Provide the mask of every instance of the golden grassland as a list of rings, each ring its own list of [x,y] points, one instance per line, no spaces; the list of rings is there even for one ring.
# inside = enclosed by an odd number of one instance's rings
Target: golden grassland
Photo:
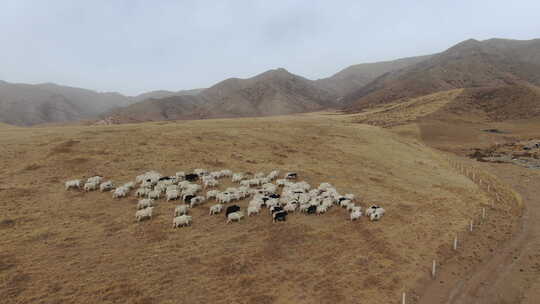
[[[403,288],[409,288],[428,273],[432,258],[450,246],[454,233],[464,230],[473,213],[488,203],[488,198],[474,183],[451,168],[443,156],[413,137],[405,137],[387,130],[351,122],[351,116],[316,114],[260,118],[165,122],[110,126],[84,126],[17,128],[0,128],[0,248],[0,295],[4,303],[348,303],[394,303]],[[273,224],[267,211],[238,223],[226,225],[224,215],[208,217],[208,204],[193,209],[194,226],[175,230],[171,228],[174,203],[159,201],[153,220],[140,223],[134,221],[136,198],[113,200],[110,193],[65,191],[63,185],[65,180],[100,174],[118,183],[130,181],[137,175],[152,169],[168,175],[198,167],[248,172],[278,170],[297,171],[302,179],[315,186],[322,182],[331,182],[341,193],[354,193],[363,207],[375,201],[388,211],[380,222],[359,221],[349,222],[346,210],[335,208],[323,216],[291,215],[285,223]],[[500,213],[501,222],[510,215]]]

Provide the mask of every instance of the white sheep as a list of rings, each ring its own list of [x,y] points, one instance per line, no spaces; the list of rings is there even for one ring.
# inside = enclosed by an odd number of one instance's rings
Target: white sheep
[[[343,208],[348,208],[349,205],[353,203],[349,200],[345,199],[346,200],[341,200],[339,203],[339,205]]]
[[[138,210],[154,206],[154,200],[152,199],[143,199],[138,201],[137,208]]]
[[[233,197],[231,193],[227,192],[221,192],[216,196],[216,200],[220,203],[228,203],[232,201],[233,199]]]
[[[126,188],[128,191],[132,190],[135,186],[135,182],[127,182],[129,183],[125,183],[122,187]]]
[[[180,172],[176,172],[175,177],[176,175],[177,180],[184,180],[186,175],[185,172],[181,171]]]
[[[207,179],[203,181],[204,186],[205,188],[214,187],[218,186],[219,182],[215,179]]]
[[[216,197],[219,193],[219,191],[217,190],[210,190],[206,192],[206,197],[207,199],[216,198]]]
[[[350,220],[353,221],[360,218],[362,216],[362,212],[360,210],[356,209],[354,209],[350,214]]]
[[[147,196],[149,197],[147,198],[154,199],[159,199],[161,196],[161,191],[155,190],[153,190],[149,192]]]
[[[371,214],[369,216],[371,221],[376,221],[380,220],[380,218],[384,215],[385,211],[383,208],[380,207],[371,212]]]
[[[272,180],[276,179],[279,175],[279,171],[278,170],[274,170],[270,172],[267,176],[267,179],[268,177],[271,181]]]
[[[98,185],[100,184],[93,182],[87,182],[86,184],[85,182],[84,189],[86,191],[93,191],[98,189]]]
[[[283,207],[284,211],[290,212],[294,212],[296,210],[297,206],[297,204],[293,202],[290,202],[288,203]]]
[[[232,175],[232,182],[237,182],[237,183],[241,182],[244,178],[244,175],[241,173],[236,173]]]
[[[137,188],[136,195],[138,197],[143,197],[148,195],[148,193],[152,190],[149,188],[139,188],[138,190]]]
[[[168,187],[167,185],[166,192],[169,191],[180,191],[180,187],[176,185],[169,185]]]
[[[344,197],[349,200],[352,201],[356,200],[355,199],[355,195],[353,194],[345,194]]]
[[[112,181],[106,181],[108,182],[104,182],[100,184],[100,191],[103,192],[112,190],[114,186]]]
[[[210,207],[210,211],[209,215],[212,215],[221,213],[223,209],[223,205],[221,204],[218,204],[214,205]]]
[[[166,201],[175,200],[177,200],[179,198],[180,194],[177,190],[166,191]]]
[[[260,212],[260,206],[252,205],[250,206],[248,206],[247,211],[247,216],[250,216],[255,214],[259,214]]]
[[[88,178],[86,183],[91,183],[100,184],[102,182],[103,178],[104,177],[99,176],[96,176]]]
[[[231,170],[225,169],[227,170],[221,170],[220,172],[222,177],[231,177],[233,174]]]
[[[180,215],[182,216],[178,216],[173,219],[173,228],[181,227],[186,226],[190,226],[192,222],[192,216],[186,215]]]
[[[137,222],[139,222],[145,219],[151,219],[152,217],[153,211],[153,207],[149,207],[141,210],[138,210],[135,214],[135,215]]]
[[[316,214],[318,215],[326,213],[328,209],[325,205],[318,205],[316,208]]]
[[[65,190],[70,190],[68,189],[75,188],[80,189],[82,184],[82,181],[80,180],[70,180],[65,182]]]
[[[189,206],[187,205],[177,205],[175,208],[175,216],[178,216],[188,214]]]
[[[244,216],[243,212],[241,211],[236,211],[238,212],[233,212],[228,214],[226,223],[228,224],[229,223],[233,221],[240,221]]]
[[[126,188],[122,187],[117,187],[113,193],[113,198],[117,198],[126,197],[129,191]]]
[[[193,198],[192,198],[190,202],[190,207],[192,208],[197,205],[199,205],[205,202],[205,197],[203,196],[197,196]]]

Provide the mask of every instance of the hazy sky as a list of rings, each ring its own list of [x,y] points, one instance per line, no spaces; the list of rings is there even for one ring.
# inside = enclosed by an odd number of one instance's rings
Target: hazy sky
[[[61,0],[0,0],[0,79],[12,82],[52,82],[104,91],[116,91],[127,94],[137,94],[147,90],[164,89],[174,90],[207,87],[228,77],[249,77],[272,68],[283,67],[294,73],[313,79],[326,77],[351,64],[378,61],[439,52],[458,42],[469,38],[484,39],[495,37],[519,39],[540,38],[540,0],[514,1],[484,0],[450,1],[435,0],[417,1],[362,1],[358,0],[342,1],[291,0],[283,1],[232,1],[175,1],[99,0],[83,1]]]

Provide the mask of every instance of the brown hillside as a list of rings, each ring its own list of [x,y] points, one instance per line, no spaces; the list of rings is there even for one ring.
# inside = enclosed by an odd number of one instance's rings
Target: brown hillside
[[[309,112],[330,108],[337,107],[337,97],[321,89],[312,81],[290,73],[282,68],[265,72],[252,78],[246,79],[230,78],[200,92],[197,96],[179,96],[160,99],[152,99],[113,111],[109,114],[118,122],[134,122],[164,120],[214,118],[241,117],[248,117],[278,115]]]
[[[473,215],[489,202],[489,197],[467,178],[452,169],[441,154],[417,141],[397,136],[385,130],[365,125],[348,123],[343,116],[312,114],[261,118],[148,123],[102,127],[97,126],[47,127],[1,131],[3,156],[0,160],[0,249],[0,293],[4,303],[251,303],[359,303],[395,303],[403,290],[411,290],[419,278],[425,277],[433,259],[449,253],[450,241],[456,233],[463,231]],[[274,169],[298,171],[301,179],[315,186],[322,182],[331,182],[340,192],[357,194],[359,206],[365,207],[376,201],[388,211],[380,222],[371,222],[364,218],[351,223],[346,210],[336,207],[322,216],[309,216],[299,213],[291,214],[285,223],[272,223],[268,210],[228,226],[223,215],[209,216],[208,209],[214,202],[190,209],[194,221],[191,227],[172,229],[171,222],[176,202],[157,201],[154,219],[139,223],[134,221],[137,197],[114,200],[110,193],[65,191],[63,181],[99,173],[119,184],[129,181],[142,172],[152,169],[168,174],[199,167],[211,170],[228,168],[237,172],[268,172]],[[501,231],[513,213],[497,211],[497,226],[488,226],[492,231]],[[220,191],[233,184],[224,179]],[[245,209],[250,199],[236,202]]]
[[[440,91],[462,88],[506,86],[529,82],[535,84],[539,83],[540,65],[534,51],[540,52],[539,40],[525,41],[497,40],[481,41],[467,40],[445,51],[415,65],[382,76],[364,87],[349,95],[344,100],[349,110],[354,111],[376,104],[392,102],[402,98],[416,97]]]
[[[380,76],[386,73],[396,71],[401,69],[418,63],[431,57],[431,55],[425,55],[427,56],[422,56],[398,59],[397,60],[371,63],[359,64],[350,66],[327,78],[319,79],[315,82],[322,88],[328,90],[339,96],[345,96],[353,92],[366,85]]]

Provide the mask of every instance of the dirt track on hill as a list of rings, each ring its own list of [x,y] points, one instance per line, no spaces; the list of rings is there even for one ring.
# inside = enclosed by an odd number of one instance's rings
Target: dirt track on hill
[[[477,243],[463,245],[461,256],[457,259],[441,268],[436,280],[430,280],[418,293],[419,300],[413,303],[470,304],[525,304],[540,303],[540,171],[509,164],[490,164],[471,161],[471,163],[496,176],[521,196],[524,207],[522,216],[514,225],[505,243],[494,243],[486,256]],[[511,131],[514,140],[538,136],[538,123],[524,121],[516,124],[481,124],[471,125],[456,123],[453,128],[444,128],[445,123],[421,125],[422,140],[433,147],[462,155],[469,147],[489,145],[506,140],[504,136],[495,136],[478,132],[484,127],[502,127]],[[475,255],[484,257],[466,269],[463,266],[465,261]],[[490,239],[489,231],[484,229],[485,239]]]
[[[522,197],[526,206],[523,215],[521,223],[514,232],[511,240],[498,249],[494,250],[494,254],[473,268],[470,275],[465,279],[461,276],[452,275],[459,271],[460,263],[450,264],[442,270],[437,279],[422,293],[420,303],[463,304],[508,304],[523,303],[528,304],[537,303],[540,298],[540,290],[533,287],[538,285],[538,281],[540,270],[540,196],[540,179],[540,172],[511,165],[493,165],[484,167],[515,189]]]

